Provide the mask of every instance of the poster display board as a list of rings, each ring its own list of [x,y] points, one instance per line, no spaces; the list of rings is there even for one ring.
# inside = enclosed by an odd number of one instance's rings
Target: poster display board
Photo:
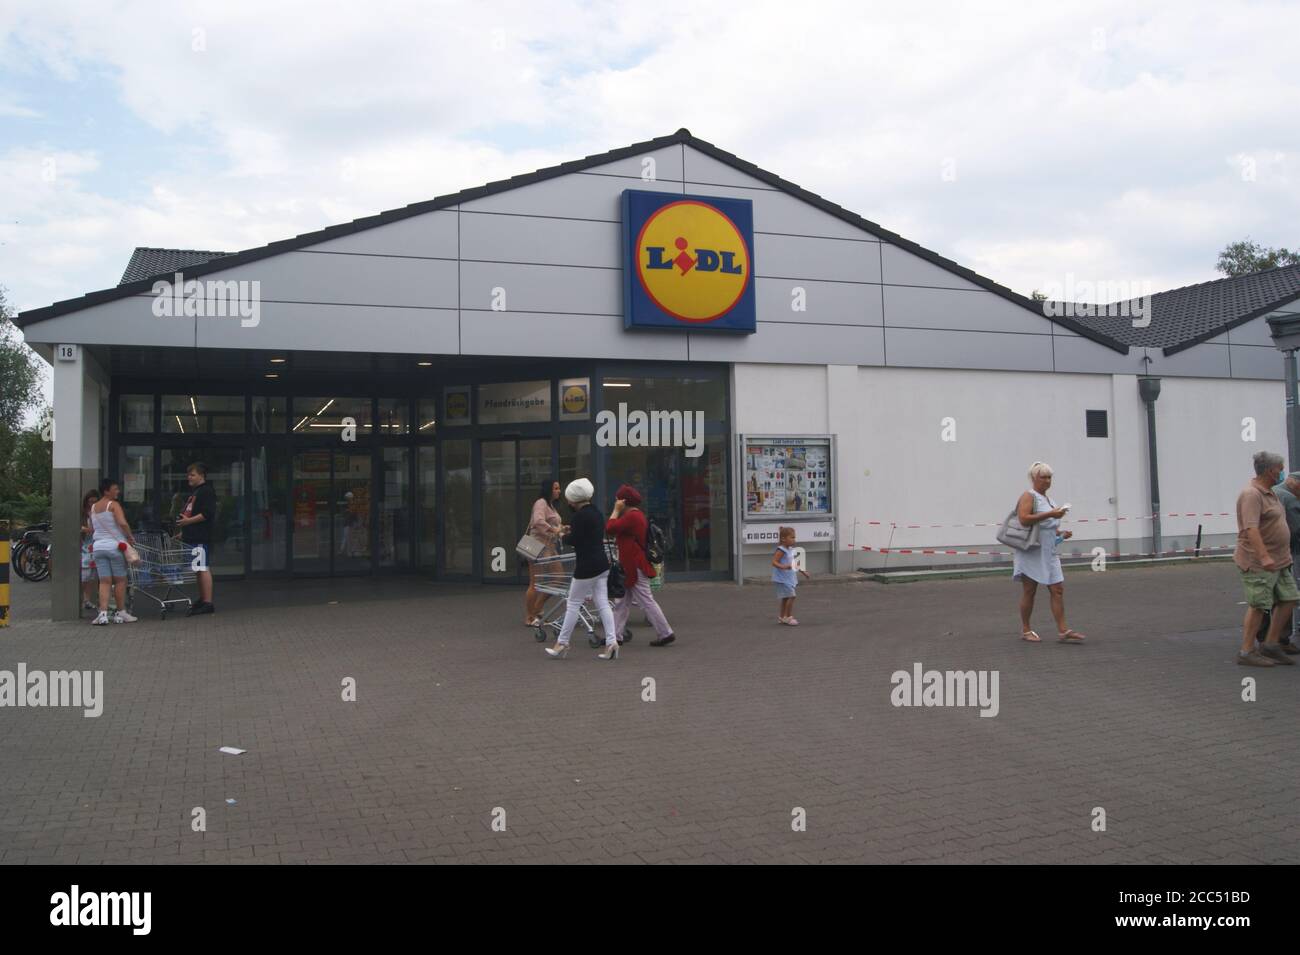
[[[742,453],[744,492],[744,517],[746,522],[761,522],[781,518],[824,518],[832,515],[832,439],[828,436],[742,436]]]

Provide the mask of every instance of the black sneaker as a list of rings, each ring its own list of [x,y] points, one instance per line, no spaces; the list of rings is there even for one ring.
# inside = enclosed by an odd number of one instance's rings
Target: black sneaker
[[[669,645],[675,641],[675,635],[671,632],[670,634],[660,639],[652,640],[649,645],[653,647],[661,647]]]
[[[192,605],[186,616],[193,616],[213,613],[215,608],[211,603],[201,601]]]

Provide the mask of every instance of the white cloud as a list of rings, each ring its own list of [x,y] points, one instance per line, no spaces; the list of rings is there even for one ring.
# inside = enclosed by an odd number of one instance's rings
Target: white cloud
[[[1209,279],[1219,247],[1248,233],[1263,243],[1292,245],[1300,194],[1295,165],[1300,80],[1276,65],[1289,61],[1300,13],[1294,5],[1099,2],[1085,10],[1021,4],[754,3],[684,8],[641,3],[368,4],[329,8],[303,3],[57,5],[19,0],[0,15],[0,53],[13,75],[63,83],[105,77],[118,100],[158,136],[159,165],[129,171],[142,188],[130,197],[85,186],[101,156],[35,142],[13,144],[0,160],[0,203],[18,222],[0,222],[4,275],[21,307],[33,307],[114,283],[135,244],[236,250],[670,132],[680,126],[1015,289],[1026,291],[1067,274],[1149,280],[1158,288]],[[31,170],[53,147],[60,185],[32,184]],[[1242,156],[1254,159],[1255,178],[1242,180]],[[953,182],[941,177],[944,160],[952,160]],[[170,161],[191,150],[199,163]]]

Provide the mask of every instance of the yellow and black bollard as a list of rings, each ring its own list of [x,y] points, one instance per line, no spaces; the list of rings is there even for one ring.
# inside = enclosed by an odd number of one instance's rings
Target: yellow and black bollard
[[[10,550],[9,521],[0,520],[0,629],[9,625],[10,589],[9,585],[10,561]]]

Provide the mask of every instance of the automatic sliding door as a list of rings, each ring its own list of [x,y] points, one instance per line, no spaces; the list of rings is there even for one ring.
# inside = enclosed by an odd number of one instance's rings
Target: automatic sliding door
[[[482,545],[481,574],[484,579],[497,580],[512,578],[516,575],[516,557],[514,549],[519,536],[516,532],[518,485],[517,472],[518,454],[516,440],[485,440],[481,442],[481,467]]]
[[[371,570],[371,534],[372,458],[370,452],[356,453],[337,451],[334,455],[334,476],[333,489],[334,511],[334,574],[342,574],[365,572]]]
[[[298,452],[293,455],[292,484],[293,529],[292,538],[292,565],[294,573],[317,574],[328,574],[330,570],[332,517],[331,468],[331,454],[328,450]]]

